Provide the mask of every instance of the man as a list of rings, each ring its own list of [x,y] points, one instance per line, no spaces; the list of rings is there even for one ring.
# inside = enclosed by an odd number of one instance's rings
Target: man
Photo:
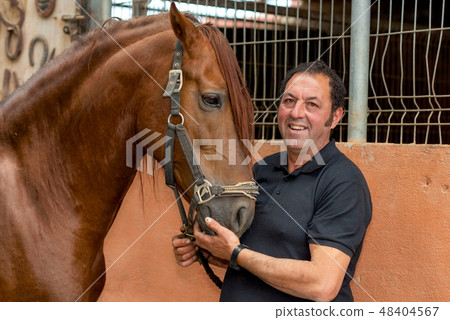
[[[211,263],[228,268],[225,276],[220,301],[354,301],[349,283],[354,274],[356,264],[360,254],[365,233],[371,219],[372,204],[368,187],[360,170],[336,148],[334,140],[330,140],[331,132],[342,118],[345,90],[341,79],[321,61],[302,64],[289,71],[281,85],[281,100],[278,112],[278,128],[287,146],[287,151],[269,156],[254,165],[255,180],[259,186],[260,194],[257,198],[254,221],[249,229],[239,240],[234,233],[209,218],[205,219],[208,227],[215,232],[215,236],[205,235],[195,226],[195,244],[175,236],[172,241],[178,265],[187,266],[195,262],[195,252],[198,246],[210,252]]]

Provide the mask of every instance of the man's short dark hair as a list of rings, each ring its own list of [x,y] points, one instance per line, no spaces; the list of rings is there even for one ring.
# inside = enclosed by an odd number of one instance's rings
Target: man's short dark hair
[[[328,77],[330,80],[329,82],[332,105],[331,116],[340,107],[344,108],[344,99],[346,94],[346,90],[343,82],[341,78],[337,75],[335,71],[328,67],[322,60],[317,60],[312,62],[299,64],[298,66],[288,71],[280,86],[280,97],[284,94],[285,89],[288,82],[295,74],[299,73],[313,75],[322,74]]]

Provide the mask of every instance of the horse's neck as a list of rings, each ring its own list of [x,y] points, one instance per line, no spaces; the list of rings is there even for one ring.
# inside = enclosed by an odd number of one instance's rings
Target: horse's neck
[[[34,77],[5,101],[0,109],[3,114],[3,121],[0,126],[1,144],[6,144],[16,155],[23,182],[27,185],[31,196],[44,215],[60,211],[67,215],[90,219],[94,216],[96,221],[103,226],[108,227],[136,173],[135,169],[126,167],[126,141],[135,135],[139,129],[138,119],[153,131],[164,132],[163,128],[152,126],[151,121],[163,124],[163,120],[157,121],[140,115],[141,110],[153,105],[160,110],[164,103],[169,105],[169,99],[162,99],[162,90],[128,57],[128,52],[142,64],[143,69],[154,75],[156,79],[166,76],[161,70],[167,68],[156,61],[156,56],[164,57],[173,50],[173,43],[168,43],[165,34],[160,34],[158,39],[165,45],[163,50],[161,43],[144,47],[131,43],[126,54],[119,49],[97,44],[98,50],[93,54],[88,50],[76,52],[67,64],[67,57],[61,56],[50,67]],[[172,61],[166,61],[168,71]]]
[[[131,97],[126,97],[122,100],[101,101],[101,91],[88,93],[86,89],[96,83],[86,84],[84,71],[65,71],[69,73],[62,76],[63,84],[55,81],[52,89],[45,81],[34,80],[8,99],[3,106],[3,122],[0,130],[2,147],[10,150],[8,161],[15,161],[18,167],[17,178],[26,189],[28,199],[34,206],[34,213],[43,221],[49,221],[50,216],[62,215],[68,220],[71,216],[82,223],[89,220],[98,224],[98,229],[106,232],[135,174],[135,170],[126,167],[126,146],[125,141],[136,133],[136,116],[133,110],[127,110],[127,105],[118,105]]]

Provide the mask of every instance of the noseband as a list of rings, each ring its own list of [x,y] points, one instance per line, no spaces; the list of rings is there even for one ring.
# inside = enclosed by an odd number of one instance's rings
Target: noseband
[[[197,209],[198,205],[206,203],[217,197],[232,196],[245,196],[255,201],[258,194],[258,187],[253,181],[241,182],[234,185],[212,185],[205,177],[196,156],[184,124],[184,118],[180,111],[180,93],[183,83],[183,76],[181,68],[182,61],[183,49],[181,42],[177,40],[174,51],[174,56],[172,70],[169,71],[169,79],[163,97],[171,97],[171,108],[166,131],[165,158],[168,162],[165,165],[165,175],[166,185],[174,191],[178,207],[183,224],[181,230],[188,238],[193,239],[194,214]],[[174,172],[174,159],[173,154],[175,137],[178,138],[184,156],[188,164],[194,180],[194,195],[190,202],[187,216],[175,181]],[[203,255],[198,251],[199,260],[215,284],[221,288],[221,281],[213,273]],[[177,117],[181,118],[181,123],[175,124],[171,122],[173,117]]]

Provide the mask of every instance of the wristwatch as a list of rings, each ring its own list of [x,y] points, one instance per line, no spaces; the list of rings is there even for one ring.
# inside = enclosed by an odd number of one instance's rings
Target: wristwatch
[[[239,271],[240,269],[240,268],[237,264],[237,260],[238,254],[243,250],[241,249],[248,248],[249,247],[243,244],[238,244],[234,249],[231,255],[229,263],[229,267],[235,270]]]

